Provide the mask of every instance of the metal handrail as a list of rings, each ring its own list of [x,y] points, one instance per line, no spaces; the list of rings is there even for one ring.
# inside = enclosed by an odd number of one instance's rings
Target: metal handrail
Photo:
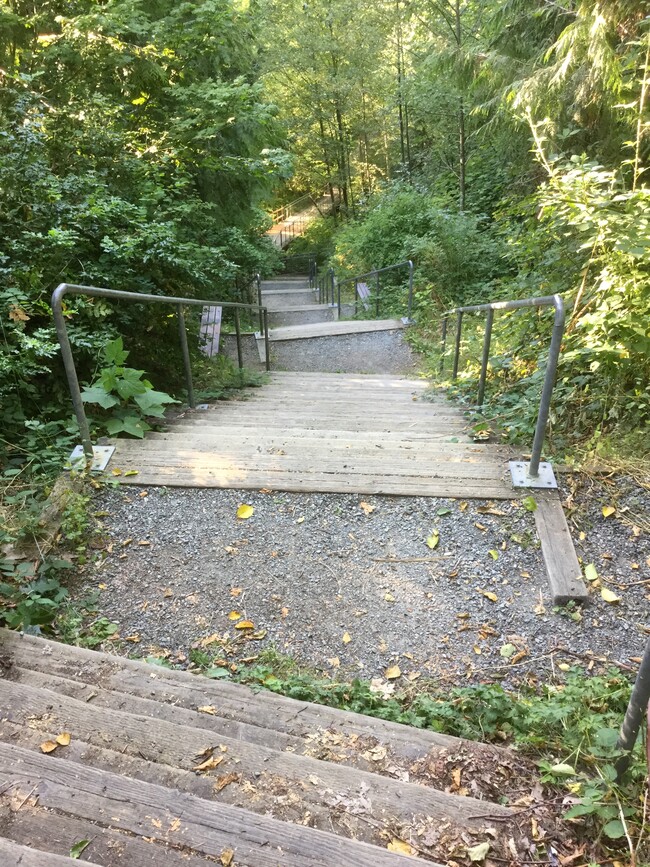
[[[236,302],[223,302],[212,299],[206,300],[154,295],[73,284],[62,283],[54,290],[51,301],[54,321],[74,410],[80,431],[84,454],[91,460],[93,456],[93,446],[88,422],[85,411],[63,310],[63,299],[66,294],[71,294],[130,301],[138,303],[163,303],[176,305],[179,327],[179,338],[184,364],[189,407],[194,408],[195,404],[190,358],[183,306],[214,306],[234,308],[238,361],[239,369],[243,367],[239,310],[250,309],[260,312],[260,322],[263,326],[266,354],[266,369],[270,370],[269,345],[268,312],[266,307]]]
[[[411,323],[411,319],[413,300],[413,288],[414,266],[412,259],[389,266],[372,270],[363,274],[337,281],[338,292],[337,297],[338,314],[341,315],[341,286],[353,282],[355,289],[355,304],[356,306],[357,284],[367,278],[375,278],[376,284],[376,315],[379,315],[380,295],[380,274],[399,268],[408,267],[409,271],[409,288],[407,314],[407,320]]]
[[[559,294],[554,295],[454,308],[442,314],[442,341],[440,371],[444,369],[448,320],[450,316],[455,314],[457,318],[452,380],[456,381],[458,372],[463,316],[467,313],[487,312],[483,345],[477,404],[480,408],[483,405],[494,315],[495,311],[531,308],[554,307],[555,314],[546,370],[533,442],[528,474],[532,478],[539,477],[539,467],[550,409],[551,398],[555,380],[565,321],[564,301]]]
[[[335,304],[335,292],[336,282],[334,269],[330,267],[321,277],[317,279],[316,284],[314,288],[318,291],[318,299],[320,304]]]

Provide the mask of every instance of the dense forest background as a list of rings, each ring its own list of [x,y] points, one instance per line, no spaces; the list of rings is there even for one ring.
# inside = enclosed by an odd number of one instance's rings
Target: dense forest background
[[[293,249],[314,251],[342,276],[412,258],[417,268],[417,328],[412,339],[434,365],[440,311],[454,304],[562,292],[569,314],[552,422],[555,446],[618,447],[640,454],[650,413],[650,190],[646,171],[650,155],[650,19],[644,2],[576,0],[381,0],[370,5],[359,0],[186,0],[1,0],[0,5],[0,322],[0,394],[4,461],[11,471],[75,439],[49,308],[50,291],[62,281],[193,297],[235,298],[256,271],[269,273],[281,266],[264,233],[269,224],[266,209],[306,193],[341,195],[335,215],[317,222]],[[133,362],[149,370],[155,383],[175,392],[180,372],[169,310],[68,299],[67,316],[83,379],[92,380],[107,341],[121,334]],[[533,425],[549,328],[547,314],[505,317],[498,328],[489,391],[510,435],[528,435]]]

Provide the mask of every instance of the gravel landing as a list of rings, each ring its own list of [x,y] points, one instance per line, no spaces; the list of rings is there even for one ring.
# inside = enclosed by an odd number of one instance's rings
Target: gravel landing
[[[332,674],[380,678],[388,668],[398,664],[403,678],[433,677],[443,683],[501,679],[507,684],[552,674],[557,666],[579,661],[597,670],[610,660],[632,667],[644,647],[650,573],[648,534],[618,512],[605,519],[600,511],[607,498],[592,496],[588,509],[572,501],[576,535],[586,533],[577,552],[595,567],[621,601],[607,605],[595,586],[591,603],[580,612],[553,612],[533,517],[517,501],[493,503],[426,498],[142,488],[100,492],[96,504],[107,543],[95,563],[88,566],[76,597],[100,586],[99,614],[117,621],[123,641],[111,643],[118,652],[141,656],[165,650],[174,661],[186,662],[191,648],[202,647],[220,666],[253,657],[267,644]],[[235,517],[240,503],[255,507],[247,521]],[[437,528],[439,541],[433,550],[425,543]],[[253,628],[235,629],[242,620],[252,621]],[[634,508],[650,513],[647,499]],[[624,589],[617,585],[646,580]],[[560,645],[568,652],[552,652]]]

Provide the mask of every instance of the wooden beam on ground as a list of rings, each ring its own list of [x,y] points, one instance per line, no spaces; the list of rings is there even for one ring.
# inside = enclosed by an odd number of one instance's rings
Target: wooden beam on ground
[[[531,493],[538,506],[534,513],[537,531],[541,544],[542,552],[555,605],[563,605],[570,601],[585,602],[589,597],[588,590],[582,578],[582,570],[578,560],[559,495],[557,491],[535,491]]]

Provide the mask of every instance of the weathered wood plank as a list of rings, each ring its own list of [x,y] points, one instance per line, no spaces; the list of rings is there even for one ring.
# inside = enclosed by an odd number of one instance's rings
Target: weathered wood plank
[[[0,744],[0,787],[19,779],[18,788],[26,795],[38,787],[40,805],[68,814],[130,832],[140,837],[158,840],[217,857],[227,848],[233,848],[237,867],[313,867],[315,862],[324,867],[407,867],[415,862],[411,858],[394,854],[374,846],[350,840],[300,825],[282,822],[238,808],[206,801],[192,795],[74,764],[63,759],[37,754],[21,748]]]
[[[341,765],[337,765],[289,752],[283,752],[221,736],[219,741],[220,773],[239,773],[253,784],[259,777],[258,785],[272,777],[279,780],[284,788],[298,790],[305,806],[319,812],[324,809],[323,793],[325,789],[354,798],[364,789],[373,805],[373,816],[385,822],[395,818],[408,822],[414,815],[426,815],[470,827],[480,827],[480,815],[511,815],[511,811],[506,808],[467,797],[462,798],[412,783],[405,783]],[[197,763],[197,758],[211,745],[206,731],[113,709],[107,709],[61,695],[53,691],[16,682],[0,681],[0,706],[7,708],[4,715],[8,721],[18,725],[37,724],[39,717],[46,717],[47,731],[55,729],[70,731],[72,735],[96,746],[147,758],[153,761],[189,772]],[[319,785],[302,785],[312,777],[319,779]]]
[[[589,598],[588,591],[582,578],[582,571],[577,557],[564,512],[558,493],[554,491],[540,491],[534,490],[532,494],[537,504],[534,514],[537,531],[541,544],[542,552],[555,605],[562,605],[571,600],[583,602]]]
[[[4,799],[0,798],[0,834],[12,841],[61,856],[66,856],[74,845],[82,840],[90,840],[90,845],[84,850],[83,857],[103,867],[145,867],[163,864],[167,867],[204,867],[215,864],[209,856],[172,848],[162,841],[145,840],[116,829],[99,826],[88,820],[53,812],[40,806],[37,792],[17,809],[24,797],[10,797],[14,790],[9,788]],[[193,778],[195,790],[203,783],[207,794],[212,788],[213,781],[178,771],[174,778],[171,769],[164,771],[157,765],[97,748],[79,741],[71,743],[66,750],[66,761],[89,765],[105,771],[118,762],[122,773],[135,779],[147,764],[151,769],[151,782],[162,784],[167,781],[183,792],[179,780]],[[0,731],[4,736],[12,727],[11,740],[4,738],[10,745],[28,748],[35,751],[43,737],[37,732],[0,722]]]
[[[259,691],[225,681],[215,681],[181,671],[152,666],[142,662],[18,633],[0,628],[0,647],[6,664],[28,667],[36,671],[75,679],[81,682],[121,692],[146,698],[193,710],[204,704],[215,705],[215,716],[204,714],[203,726],[221,725],[220,720],[234,720],[294,738],[309,739],[322,729],[377,738],[379,742],[389,745],[396,754],[412,759],[420,758],[434,748],[458,749],[463,742],[458,738],[308,702],[299,701],[263,690]],[[230,734],[225,729],[215,728],[219,733]]]
[[[0,864],[4,867],[70,867],[74,865],[89,866],[92,862],[53,854],[15,843],[0,836]]]
[[[269,334],[272,342],[291,340],[312,339],[310,338],[337,336],[370,332],[400,330],[406,327],[400,319],[389,319],[387,320],[340,320],[333,322],[328,322],[297,326],[288,326],[272,329]]]

